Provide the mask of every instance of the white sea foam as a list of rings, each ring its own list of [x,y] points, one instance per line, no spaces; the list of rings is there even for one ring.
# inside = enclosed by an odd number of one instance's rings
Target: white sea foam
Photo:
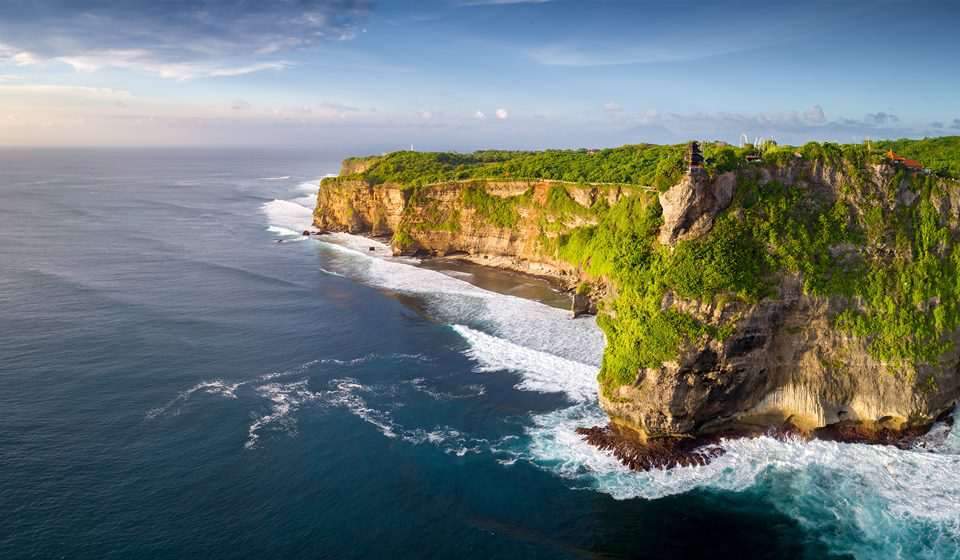
[[[298,232],[290,229],[278,226],[269,226],[266,230],[270,232],[278,235],[282,237],[302,237],[302,231]]]
[[[260,433],[264,428],[278,429],[286,432],[291,435],[296,435],[296,420],[289,415],[300,408],[304,403],[318,399],[320,395],[309,391],[307,379],[291,383],[268,383],[257,387],[256,392],[270,401],[270,413],[256,417],[248,428],[248,436],[244,446],[248,449],[256,447],[260,437]]]
[[[569,360],[544,352],[524,347],[494,336],[489,335],[462,325],[455,325],[453,329],[471,345],[465,354],[477,362],[476,371],[483,372],[510,370],[520,372],[523,380],[517,385],[517,389],[541,392],[563,392],[574,402],[589,402],[595,400],[597,395],[596,367]]]
[[[260,178],[260,180],[267,181],[274,181],[287,180],[291,178],[288,174],[287,176],[267,177]]]
[[[153,419],[166,414],[178,415],[183,404],[190,399],[192,395],[198,392],[202,392],[227,398],[236,399],[236,391],[238,387],[244,384],[244,382],[228,383],[222,380],[218,379],[217,380],[205,381],[201,382],[186,390],[181,392],[175,397],[164,405],[150,410],[144,415],[148,419]]]
[[[262,209],[266,216],[270,226],[282,228],[293,231],[302,231],[312,229],[312,211],[310,208],[293,201],[287,200],[276,199],[263,204]]]
[[[582,363],[598,366],[604,344],[603,335],[591,316],[571,321],[565,311],[534,301],[484,290],[460,279],[435,271],[413,266],[410,262],[388,258],[389,248],[372,240],[346,234],[320,238],[325,245],[341,253],[344,258],[339,261],[346,275],[368,284],[393,291],[418,295],[424,300],[433,316],[442,321],[479,327],[517,345]],[[375,247],[375,252],[365,251],[370,246]]]
[[[353,378],[343,378],[330,381],[332,389],[323,395],[324,400],[333,405],[347,409],[350,413],[373,426],[385,436],[392,439],[399,439],[415,445],[428,444],[441,448],[445,453],[463,456],[469,453],[482,453],[488,446],[488,440],[472,437],[448,426],[436,426],[430,429],[417,428],[409,429],[397,423],[389,411],[375,408],[369,405],[363,395],[374,393],[374,389],[363,385]]]
[[[428,381],[424,378],[415,378],[405,382],[417,391],[427,395],[436,400],[441,401],[465,399],[478,397],[486,394],[486,389],[483,385],[477,384],[471,384],[464,386],[456,392],[442,391],[432,388]]]

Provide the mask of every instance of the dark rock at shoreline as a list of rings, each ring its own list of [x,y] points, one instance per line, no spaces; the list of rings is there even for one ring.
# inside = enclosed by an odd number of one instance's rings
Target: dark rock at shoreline
[[[593,310],[592,302],[589,296],[581,293],[574,293],[572,299],[571,312],[574,319],[584,315],[591,314]]]
[[[610,450],[624,464],[633,470],[644,471],[654,469],[668,469],[680,466],[701,466],[710,463],[713,459],[723,455],[724,450],[717,445],[720,437],[700,438],[660,438],[643,442],[635,435],[626,430],[612,425],[578,428],[577,433],[583,436],[587,442],[603,450]]]
[[[904,449],[914,449],[919,438],[929,433],[930,425],[916,426],[900,429],[891,426],[877,425],[851,421],[837,423],[808,432],[788,421],[778,427],[765,429],[748,429],[711,434],[699,437],[669,438],[657,438],[644,441],[632,430],[612,424],[587,428],[580,428],[576,430],[586,441],[602,450],[611,451],[625,465],[633,470],[670,469],[675,467],[702,466],[723,455],[725,451],[719,444],[723,439],[748,438],[767,436],[783,441],[790,440],[821,440],[855,444],[889,445]],[[953,415],[944,415],[936,420],[953,425]]]

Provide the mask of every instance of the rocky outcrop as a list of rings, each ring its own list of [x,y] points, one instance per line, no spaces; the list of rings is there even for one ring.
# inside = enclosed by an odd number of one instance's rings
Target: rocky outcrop
[[[952,411],[960,394],[960,331],[946,337],[949,350],[933,363],[889,363],[875,358],[869,348],[870,340],[837,328],[833,318],[852,303],[841,296],[815,297],[804,293],[800,276],[783,275],[775,293],[752,305],[722,299],[707,302],[683,300],[668,292],[661,306],[676,309],[706,324],[734,325],[732,334],[721,339],[707,337],[685,344],[676,360],[640,370],[635,381],[600,396],[602,405],[622,434],[628,428],[637,442],[716,433],[749,433],[789,425],[806,435],[848,441],[898,442],[908,434],[917,435],[936,418]],[[870,165],[858,188],[849,188],[853,179],[843,171],[823,165],[799,163],[775,168],[758,168],[754,177],[761,186],[775,180],[831,201],[844,198],[854,213],[865,213],[872,205],[911,206],[919,199],[889,166]],[[707,234],[719,206],[729,203],[732,192],[697,177],[689,177],[662,195],[664,222],[659,238],[665,245]],[[942,221],[956,231],[959,189],[954,185],[932,190],[931,201],[941,214]],[[861,247],[845,244],[830,249],[834,256],[887,251],[883,246]],[[611,449],[624,445],[620,438]]]
[[[739,304],[699,305],[688,302],[665,302],[685,308],[697,317],[734,321],[736,332],[722,341],[714,340],[688,345],[677,360],[640,371],[635,383],[622,386],[612,395],[601,395],[602,405],[619,425],[631,427],[642,439],[726,431],[750,432],[759,427],[779,426],[787,422],[807,432],[842,422],[860,423],[865,431],[889,428],[898,430],[924,425],[951,408],[960,392],[959,355],[956,350],[943,358],[944,365],[897,369],[872,357],[864,340],[836,330],[831,321],[833,300],[802,295],[797,277],[784,277],[777,296],[751,306]]]
[[[717,214],[728,207],[732,199],[736,177],[731,171],[711,180],[704,172],[696,172],[685,176],[679,183],[660,195],[659,199],[663,212],[663,224],[660,231],[659,239],[662,244],[673,245],[679,240],[696,238],[708,232],[712,227]]]

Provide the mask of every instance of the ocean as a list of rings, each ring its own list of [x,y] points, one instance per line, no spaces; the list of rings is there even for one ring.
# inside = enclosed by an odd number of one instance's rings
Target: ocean
[[[125,149],[3,149],[0,157],[0,558],[118,558],[511,558],[960,558],[960,437],[938,425],[922,450],[759,438],[725,442],[726,454],[707,466],[635,474],[583,442],[573,430],[606,421],[596,402],[596,375],[605,341],[593,318],[571,319],[547,284],[506,273],[392,257],[382,243],[344,234],[308,240],[299,233],[309,225],[319,178],[337,171],[340,156],[303,150]]]

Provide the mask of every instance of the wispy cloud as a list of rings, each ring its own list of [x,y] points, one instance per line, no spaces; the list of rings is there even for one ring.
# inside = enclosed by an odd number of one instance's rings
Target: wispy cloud
[[[119,89],[64,85],[36,84],[0,84],[0,94],[34,95],[81,98],[96,100],[124,100],[132,98],[132,94],[128,91]]]
[[[78,0],[66,3],[54,0],[33,0],[28,11],[20,4],[0,3],[0,59],[24,66],[51,61],[65,62],[78,71],[93,72],[103,68],[134,69],[172,79],[234,76],[287,67],[290,63],[280,60],[267,60],[282,52],[305,47],[329,40],[340,41],[354,37],[369,11],[368,0],[292,0],[281,2],[238,2],[226,0],[207,0],[201,3],[140,0],[118,3]]]
[[[157,75],[166,78],[184,80],[200,77],[231,77],[269,70],[281,70],[291,65],[287,61],[272,61],[233,66],[212,62],[165,62],[157,58],[153,52],[143,49],[113,49],[111,50],[92,51],[82,55],[58,57],[54,60],[67,64],[80,72],[94,72],[104,68],[116,68],[129,69]]]

